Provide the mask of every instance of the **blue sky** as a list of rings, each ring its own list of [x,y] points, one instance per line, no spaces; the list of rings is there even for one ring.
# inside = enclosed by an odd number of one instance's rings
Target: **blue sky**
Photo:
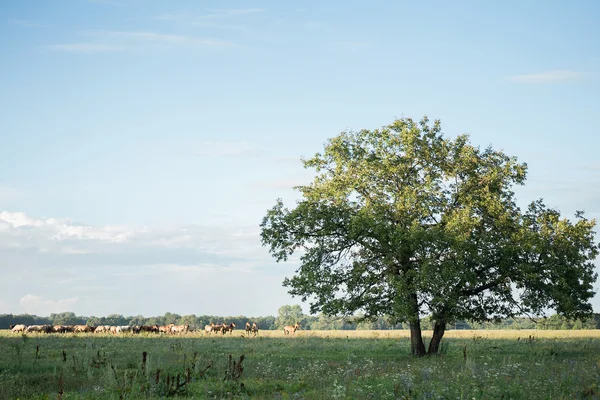
[[[165,312],[238,315],[274,315],[281,304],[296,303],[280,284],[298,265],[276,265],[260,245],[258,223],[278,196],[291,203],[297,197],[290,187],[311,181],[298,159],[321,150],[326,139],[344,130],[381,127],[400,117],[441,119],[446,136],[469,133],[474,144],[502,149],[530,165],[528,184],[517,191],[521,205],[540,197],[567,216],[582,208],[592,217],[600,218],[600,141],[594,118],[600,109],[600,5],[596,1],[513,1],[345,2],[85,0],[21,1],[0,1],[0,260],[0,312],[48,313],[69,310],[82,314],[161,314]],[[592,301],[597,313],[600,309],[600,295]],[[221,298],[218,293],[226,287],[232,295]],[[175,290],[178,296],[160,295]]]

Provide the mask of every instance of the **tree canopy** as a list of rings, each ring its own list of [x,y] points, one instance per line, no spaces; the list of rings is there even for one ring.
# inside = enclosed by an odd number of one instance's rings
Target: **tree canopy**
[[[281,329],[285,326],[289,325],[293,325],[296,323],[302,323],[305,317],[303,313],[300,305],[282,305],[278,310],[278,315],[275,321],[276,328]]]
[[[567,318],[588,317],[592,310],[589,300],[594,296],[593,285],[597,277],[593,262],[600,250],[594,240],[596,220],[587,220],[582,212],[577,212],[573,221],[561,217],[559,212],[546,206],[541,199],[533,201],[524,211],[517,206],[513,186],[525,184],[528,165],[490,147],[483,149],[470,144],[467,134],[451,139],[443,136],[439,120],[431,124],[425,116],[419,123],[405,117],[379,129],[343,132],[327,141],[323,152],[303,161],[305,168],[313,168],[317,174],[311,184],[297,187],[302,196],[293,209],[288,209],[280,198],[260,223],[262,242],[277,261],[284,261],[299,251],[301,264],[294,276],[283,281],[290,293],[309,301],[312,314],[321,311],[328,315],[350,315],[361,311],[367,319],[386,314],[396,321],[410,323],[412,354],[436,353],[447,324],[459,319],[484,321],[517,315],[542,315],[551,308]],[[426,352],[419,320],[426,315],[432,316],[434,334]]]

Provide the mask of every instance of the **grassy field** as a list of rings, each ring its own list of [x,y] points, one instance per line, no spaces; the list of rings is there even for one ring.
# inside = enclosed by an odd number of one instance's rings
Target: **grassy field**
[[[437,357],[415,358],[409,356],[408,331],[298,331],[294,337],[284,337],[282,332],[261,331],[257,338],[244,338],[239,330],[225,337],[197,333],[179,336],[137,335],[112,336],[60,334],[32,334],[25,336],[0,330],[0,399],[123,399],[180,397],[201,398],[330,399],[600,399],[600,331],[481,331],[448,331],[442,343],[442,354]],[[243,354],[242,372],[237,366]]]

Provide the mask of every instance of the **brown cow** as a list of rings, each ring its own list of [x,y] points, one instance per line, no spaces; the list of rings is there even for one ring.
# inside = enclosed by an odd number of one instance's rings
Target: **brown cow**
[[[296,330],[300,329],[300,327],[299,323],[297,323],[293,326],[285,326],[284,329],[284,333],[285,335],[289,335],[291,333],[295,333]]]

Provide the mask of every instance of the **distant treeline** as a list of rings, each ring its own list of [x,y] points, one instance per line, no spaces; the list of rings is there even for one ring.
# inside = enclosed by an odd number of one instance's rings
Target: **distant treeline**
[[[409,329],[407,324],[392,324],[384,317],[379,318],[375,321],[369,322],[364,321],[358,323],[333,317],[329,317],[322,314],[314,316],[306,315],[299,312],[299,306],[281,306],[279,317],[269,316],[260,317],[230,316],[226,317],[210,315],[181,315],[170,313],[155,317],[145,317],[140,315],[126,317],[119,314],[112,314],[105,317],[94,317],[78,316],[71,312],[52,314],[48,317],[43,317],[27,314],[14,315],[10,314],[0,314],[0,329],[8,329],[10,325],[22,324],[29,325],[82,325],[86,324],[91,326],[106,325],[120,326],[129,325],[165,325],[172,324],[179,325],[188,324],[193,328],[200,329],[211,323],[234,323],[238,329],[243,329],[247,322],[256,322],[260,330],[271,330],[280,329],[284,326],[299,322],[303,330],[374,330]],[[497,322],[476,323],[465,321],[459,321],[449,325],[449,329],[600,329],[600,313],[587,320],[568,320],[555,314],[545,319],[538,319],[536,323],[529,318],[523,317],[507,319]],[[421,323],[423,329],[432,329],[430,318],[424,318]]]

